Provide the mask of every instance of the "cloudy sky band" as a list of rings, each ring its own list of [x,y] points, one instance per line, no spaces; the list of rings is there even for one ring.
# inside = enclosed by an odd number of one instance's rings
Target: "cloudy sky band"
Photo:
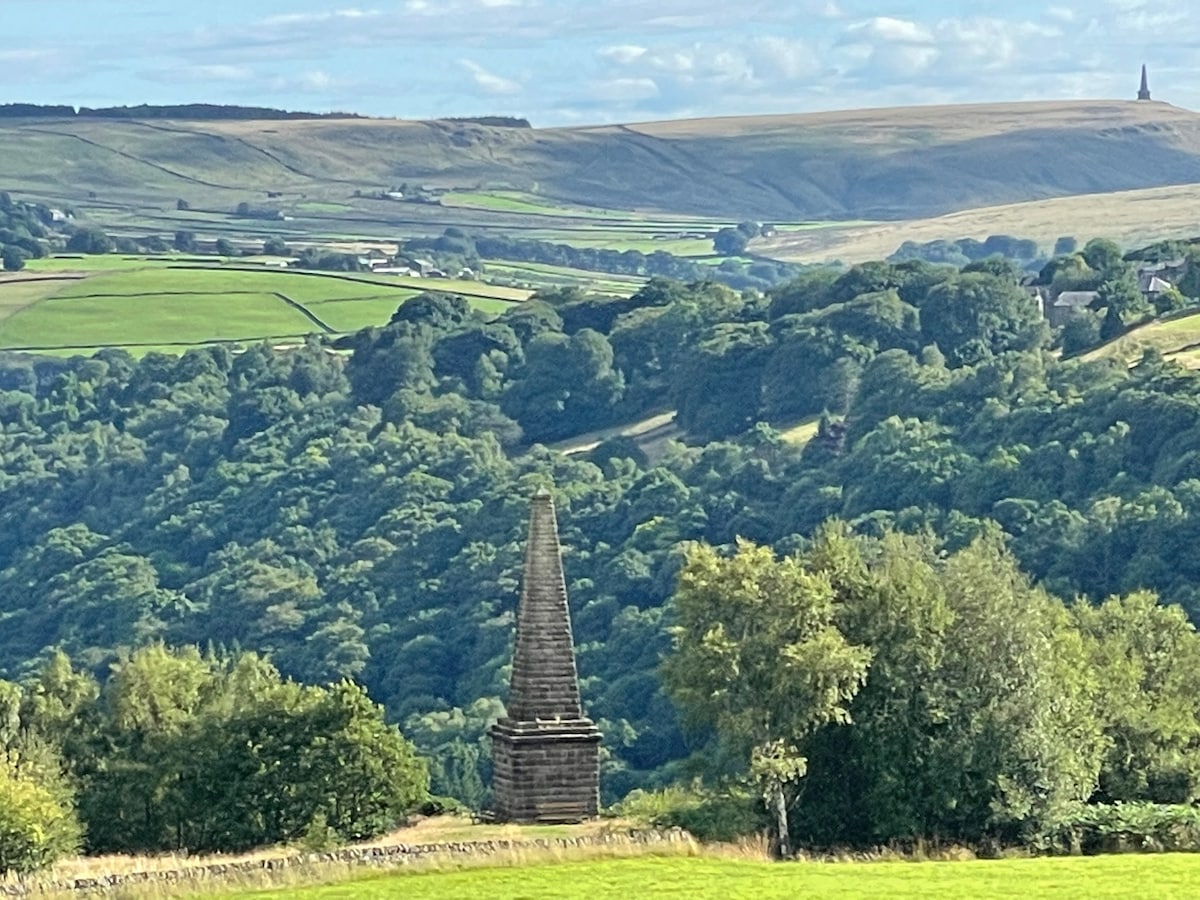
[[[124,0],[0,0],[6,38],[0,57],[0,80],[8,101],[102,105],[195,102],[231,103],[414,118],[495,113],[523,115],[542,125],[715,115],[797,112],[870,106],[1036,99],[1131,97],[1141,61],[1150,63],[1156,96],[1184,107],[1200,108],[1200,21],[1181,0],[1062,0],[1049,5],[1021,0],[972,2],[969,15],[958,2],[865,3],[854,0],[740,0],[440,0],[208,0],[204,4],[176,5]]]

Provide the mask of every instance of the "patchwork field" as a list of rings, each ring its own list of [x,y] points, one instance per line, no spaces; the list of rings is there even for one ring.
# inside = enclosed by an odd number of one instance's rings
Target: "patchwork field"
[[[181,352],[192,345],[228,341],[293,340],[312,333],[339,334],[385,324],[400,304],[427,289],[460,294],[475,308],[490,316],[529,296],[529,290],[444,279],[391,278],[185,264],[177,260],[109,256],[31,261],[30,273],[0,280],[0,349],[48,352],[85,352],[103,347],[122,347],[138,353],[166,349]]]
[[[1192,896],[1200,879],[1200,857],[1193,855],[1122,856],[955,862],[803,863],[776,864],[738,859],[671,857],[587,861],[503,868],[485,868],[377,876],[317,887],[220,895],[273,900],[293,897],[299,900],[366,900],[483,897],[505,900],[509,898],[620,900],[636,897],[667,897],[727,900],[812,897],[827,898],[926,898],[930,900],[986,900],[1017,897],[1157,900]]]
[[[530,288],[579,287],[593,292],[619,296],[629,296],[636,292],[647,280],[643,277],[600,273],[560,266],[537,263],[488,261],[487,266],[488,277],[526,286]]]

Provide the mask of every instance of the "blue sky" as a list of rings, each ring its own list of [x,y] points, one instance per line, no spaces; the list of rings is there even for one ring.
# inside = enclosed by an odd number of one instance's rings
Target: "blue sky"
[[[1080,0],[887,3],[850,0],[685,0],[206,0],[178,2],[130,0],[0,0],[0,100],[83,105],[194,102],[229,103],[412,118],[495,113],[527,116],[538,126],[935,103],[1031,99],[1133,97],[1139,64],[1149,62],[1155,98],[1200,109],[1200,17],[1189,15],[1190,0]]]

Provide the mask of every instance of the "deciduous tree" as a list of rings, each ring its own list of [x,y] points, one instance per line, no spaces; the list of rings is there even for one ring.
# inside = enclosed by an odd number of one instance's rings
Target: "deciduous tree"
[[[713,548],[695,544],[688,549],[673,600],[677,617],[674,650],[662,666],[664,682],[689,724],[714,728],[719,740],[739,755],[749,776],[759,784],[773,818],[779,854],[790,855],[787,789],[805,774],[807,762],[800,747],[815,729],[827,723],[849,723],[849,704],[866,677],[871,651],[849,643],[836,626],[833,588],[827,576],[806,571],[796,558],[777,559],[771,549],[739,541],[735,556],[723,559]]]

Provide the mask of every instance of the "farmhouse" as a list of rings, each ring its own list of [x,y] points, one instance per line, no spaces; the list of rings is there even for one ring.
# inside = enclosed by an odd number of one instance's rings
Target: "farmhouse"
[[[1064,291],[1058,295],[1046,309],[1046,316],[1049,323],[1052,327],[1060,327],[1081,311],[1089,309],[1099,296],[1098,291]]]

